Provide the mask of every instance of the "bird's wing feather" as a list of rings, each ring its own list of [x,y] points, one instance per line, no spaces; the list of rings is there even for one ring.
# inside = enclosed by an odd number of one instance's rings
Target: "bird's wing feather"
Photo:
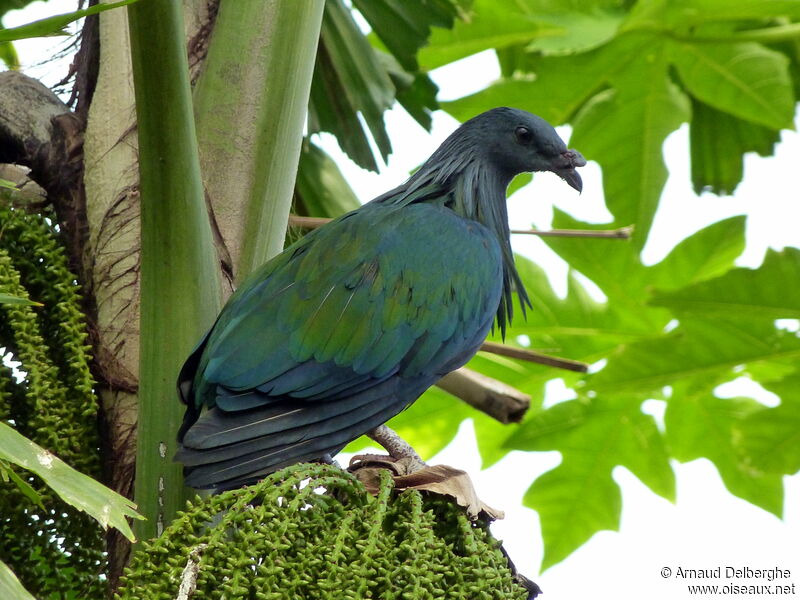
[[[268,398],[311,397],[347,383],[360,384],[369,378],[381,379],[393,371],[407,377],[440,370],[461,347],[448,348],[448,342],[479,327],[495,309],[501,272],[498,247],[484,228],[436,205],[420,204],[393,211],[385,206],[352,214],[350,218],[318,231],[312,242],[298,247],[246,283],[229,306],[207,340],[199,370],[202,383],[236,391],[257,389]]]
[[[187,483],[201,488],[226,478],[241,481],[288,461],[306,460],[338,449],[352,439],[394,416],[441,376],[464,363],[475,352],[490,327],[499,303],[502,281],[500,250],[495,238],[483,226],[460,217],[441,205],[426,203],[397,208],[371,204],[315,232],[270,262],[241,286],[202,345],[189,360],[183,377],[193,379],[193,400],[180,435],[184,446],[177,457],[188,465]]]

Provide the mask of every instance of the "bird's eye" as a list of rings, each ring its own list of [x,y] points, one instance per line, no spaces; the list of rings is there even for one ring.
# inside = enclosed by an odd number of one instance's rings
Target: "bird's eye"
[[[521,126],[516,128],[515,133],[516,138],[518,143],[526,145],[532,141],[532,133],[527,127]]]

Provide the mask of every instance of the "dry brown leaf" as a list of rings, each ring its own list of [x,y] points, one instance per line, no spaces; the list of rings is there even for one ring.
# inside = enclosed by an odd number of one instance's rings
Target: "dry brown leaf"
[[[370,493],[375,494],[379,488],[380,470],[388,470],[392,473],[395,489],[402,490],[412,489],[422,491],[426,491],[448,496],[454,499],[457,504],[465,508],[470,518],[475,519],[481,514],[492,520],[501,519],[505,516],[502,511],[491,508],[479,499],[469,475],[464,471],[446,465],[424,466],[420,467],[418,462],[411,458],[394,459],[388,456],[364,454],[352,457],[348,468],[365,486]]]

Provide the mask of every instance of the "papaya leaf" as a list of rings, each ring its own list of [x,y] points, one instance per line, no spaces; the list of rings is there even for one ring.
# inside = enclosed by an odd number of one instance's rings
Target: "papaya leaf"
[[[764,383],[765,387],[779,396],[781,401],[779,406],[754,412],[746,416],[740,423],[742,446],[752,466],[768,473],[779,474],[793,474],[800,470],[800,374],[795,373],[776,382]]]
[[[671,61],[676,67],[681,81],[692,95],[714,108],[775,130],[792,126],[795,104],[790,73],[788,69],[789,60],[785,55],[755,43],[729,44],[706,44],[672,43],[671,48]]]
[[[622,347],[609,357],[606,367],[586,380],[586,387],[599,392],[628,390],[647,391],[657,390],[664,386],[676,384],[682,379],[700,376],[719,383],[728,378],[733,367],[778,359],[797,359],[800,355],[800,339],[792,333],[777,329],[770,319],[727,319],[718,317],[711,319],[688,318],[682,319],[679,326],[668,334],[634,342]]]
[[[688,28],[709,23],[725,21],[750,21],[781,17],[790,18],[800,18],[800,4],[791,0],[696,0],[657,0],[637,3],[625,24],[628,29],[644,28],[649,29],[656,28],[670,31],[683,32]]]
[[[780,132],[718,110],[692,97],[692,117],[690,125],[690,151],[692,183],[697,194],[707,190],[717,194],[732,194],[743,178],[744,166],[744,154],[748,152],[756,152],[761,156],[771,156],[780,137]]]
[[[571,144],[580,149],[587,159],[595,160],[601,165],[604,175],[604,191],[608,208],[615,218],[615,225],[636,225],[633,241],[637,248],[644,247],[667,177],[662,149],[665,138],[690,117],[689,99],[668,77],[664,42],[653,37],[644,51],[635,57],[625,69],[614,75],[611,83],[613,89],[598,94],[582,108],[575,119]],[[618,135],[609,135],[609,132],[625,132],[624,142]]]
[[[675,387],[667,405],[665,416],[666,437],[672,456],[683,463],[703,457],[711,460],[718,470],[725,485],[730,492],[780,517],[783,509],[783,485],[781,475],[761,471],[751,464],[742,448],[740,431],[747,426],[749,418],[762,414],[764,406],[749,398],[733,398],[723,399],[713,396],[707,389],[706,382],[702,381],[696,388],[686,381]]]
[[[509,66],[507,75],[483,90],[453,101],[441,103],[443,108],[457,119],[463,121],[481,112],[500,105],[508,105],[528,110],[557,125],[567,122],[586,101],[607,85],[610,77],[629,63],[645,43],[645,39],[632,36],[625,36],[614,40],[596,50],[568,56],[543,57],[516,49],[511,49],[501,54],[506,57],[513,57],[514,66]]]
[[[781,251],[769,249],[762,265],[758,269],[742,268],[733,269],[716,278],[671,291],[656,292],[651,301],[653,305],[666,307],[678,314],[707,315],[724,315],[729,318],[763,317],[776,319],[787,318],[800,318],[800,289],[794,282],[800,281],[800,249],[788,247]]]
[[[745,218],[733,217],[705,227],[679,242],[662,261],[652,266],[643,265],[634,246],[623,240],[552,238],[545,238],[545,243],[556,252],[574,268],[593,281],[616,306],[627,306],[639,310],[647,304],[652,289],[671,290],[723,274],[733,266],[735,260],[744,249],[744,234]],[[568,229],[605,229],[607,225],[588,224],[575,219],[562,211],[554,209],[553,227]],[[647,313],[641,313],[638,317],[643,319]],[[661,325],[666,324],[661,313]]]
[[[727,272],[745,249],[745,226],[746,220],[744,216],[735,216],[712,224],[700,230],[678,243],[663,260],[648,269],[651,285],[659,290],[672,290],[717,277]]]
[[[597,47],[611,40],[617,33],[626,13],[617,6],[592,6],[583,10],[570,9],[561,3],[553,8],[552,12],[536,11],[536,18],[540,23],[558,30],[558,34],[539,37],[530,43],[526,49],[539,51],[546,55],[563,55],[584,52]]]
[[[675,500],[675,481],[663,439],[652,417],[641,412],[642,398],[636,396],[622,397],[618,395],[613,398],[600,396],[590,400],[578,399],[560,403],[526,421],[507,441],[506,448],[533,451],[558,450],[562,455],[562,463],[555,469],[538,478],[525,495],[524,503],[536,510],[540,516],[545,547],[543,570],[560,561],[585,542],[596,532],[605,529],[618,530],[621,507],[621,494],[611,475],[615,466],[624,466],[655,492],[671,501]]]
[[[526,44],[541,36],[557,35],[563,32],[560,28],[538,24],[536,11],[525,2],[498,2],[491,0],[475,0],[467,19],[455,23],[452,29],[448,30],[437,28],[433,30],[429,44],[421,49],[418,55],[419,64],[428,71],[485,50],[497,50],[521,44]]]

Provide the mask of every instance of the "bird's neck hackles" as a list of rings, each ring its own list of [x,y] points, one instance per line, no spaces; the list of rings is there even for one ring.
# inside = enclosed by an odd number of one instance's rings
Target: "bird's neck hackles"
[[[489,162],[480,158],[477,152],[465,151],[450,153],[444,145],[404,184],[385,197],[389,202],[405,205],[417,202],[440,202],[445,198],[445,205],[462,217],[473,220],[485,226],[496,236],[502,252],[503,262],[503,292],[497,314],[497,323],[503,336],[513,316],[512,289],[517,291],[524,316],[526,306],[532,306],[516,268],[510,243],[510,234],[506,201],[506,192],[511,176],[498,170]]]

